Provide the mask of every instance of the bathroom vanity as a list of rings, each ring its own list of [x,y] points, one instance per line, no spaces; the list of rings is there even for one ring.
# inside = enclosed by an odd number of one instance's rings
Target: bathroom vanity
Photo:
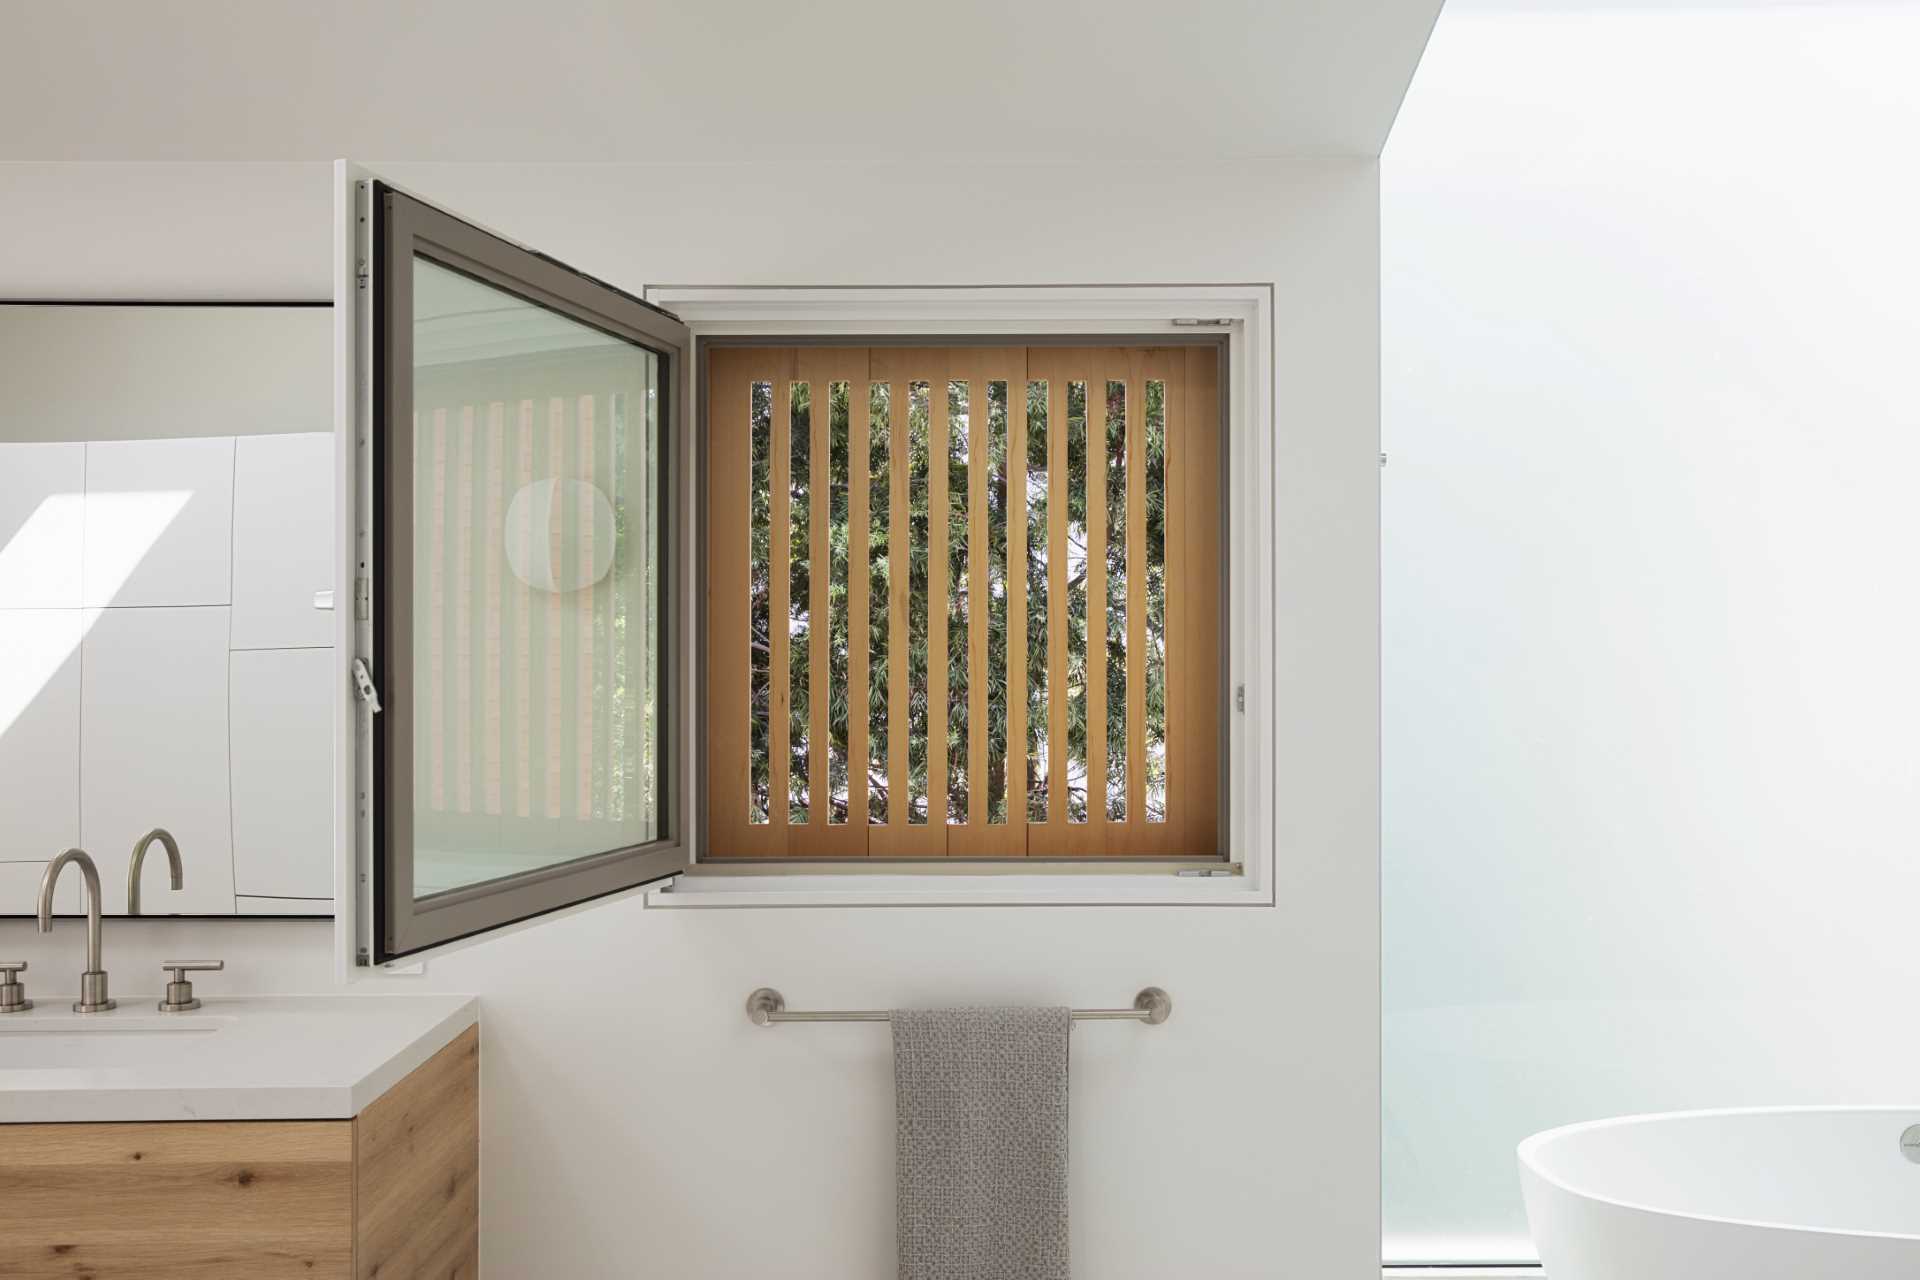
[[[0,1019],[0,1196],[7,1206],[7,1229],[0,1233],[0,1275],[93,1280],[254,1280],[431,1276],[471,1280],[478,1268],[478,1031],[475,1000],[457,996],[208,997],[192,1012],[162,1014],[149,999],[123,999],[111,1013],[77,1014],[56,999]]]

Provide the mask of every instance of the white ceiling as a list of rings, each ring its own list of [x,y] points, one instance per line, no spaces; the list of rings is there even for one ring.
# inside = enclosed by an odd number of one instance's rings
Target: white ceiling
[[[1441,0],[601,0],[98,0],[82,4],[0,0],[6,71],[0,85],[0,160],[260,160],[329,159],[484,161],[734,161],[811,155],[829,159],[1138,157],[1235,158],[1301,154],[1378,154]]]

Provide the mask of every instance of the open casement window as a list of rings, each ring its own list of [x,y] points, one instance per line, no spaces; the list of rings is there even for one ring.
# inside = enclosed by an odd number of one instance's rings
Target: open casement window
[[[363,748],[360,854],[362,962],[382,962],[591,898],[658,880],[684,869],[676,723],[674,599],[669,573],[678,502],[669,464],[681,442],[688,332],[668,313],[374,181],[358,184],[363,381],[356,653],[371,681],[359,715]]]
[[[708,354],[706,384],[705,857],[1218,858],[1222,852],[1221,635],[1223,575],[1219,349],[1190,346],[718,347]]]

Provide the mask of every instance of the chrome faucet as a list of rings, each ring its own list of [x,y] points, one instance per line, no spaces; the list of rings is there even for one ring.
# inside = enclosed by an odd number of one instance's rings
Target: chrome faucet
[[[170,889],[179,892],[183,887],[183,864],[177,844],[171,833],[164,829],[156,827],[141,838],[134,846],[128,871],[127,890],[127,915],[135,916],[141,915],[141,887],[140,880],[144,857],[151,844],[157,840],[162,844],[170,865]]]
[[[38,930],[43,934],[52,932],[53,895],[61,873],[69,863],[77,863],[83,876],[87,915],[87,966],[81,977],[81,999],[71,1006],[76,1013],[95,1013],[113,1009],[117,1003],[108,996],[108,976],[102,964],[101,886],[96,864],[84,850],[71,847],[49,863],[41,883],[38,904]]]

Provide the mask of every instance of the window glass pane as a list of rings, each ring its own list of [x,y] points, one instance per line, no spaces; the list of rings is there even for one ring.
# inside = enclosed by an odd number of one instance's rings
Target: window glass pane
[[[649,841],[658,837],[659,358],[653,353],[418,257],[412,263],[414,296],[413,542],[414,894],[425,896]]]
[[[810,676],[812,661],[811,630],[811,456],[811,396],[808,382],[793,382],[790,387],[789,403],[790,425],[790,518],[789,527],[790,585],[788,631],[789,635],[790,722],[789,822],[798,825],[808,822],[811,793],[809,782],[811,705]]]
[[[886,824],[889,812],[889,667],[891,635],[889,630],[893,560],[890,547],[892,470],[891,465],[891,386],[886,383],[872,383],[869,394],[869,456],[866,461],[869,487],[869,687],[867,699],[870,732],[868,761],[869,821],[873,824]]]
[[[829,471],[825,508],[829,521],[828,639],[829,739],[827,746],[830,810],[828,821],[840,825],[848,821],[850,801],[849,742],[849,713],[855,707],[848,693],[850,632],[848,615],[850,532],[849,452],[850,444],[850,384],[842,380],[829,383],[828,453]]]
[[[1067,407],[1067,592],[1067,785],[1066,808],[1069,822],[1087,822],[1088,736],[1088,523],[1087,382],[1076,380],[1068,382]]]
[[[929,821],[929,708],[928,661],[931,611],[929,596],[930,575],[929,550],[931,439],[931,384],[916,380],[909,385],[908,438],[910,522],[909,647],[909,824],[924,825]]]
[[[947,819],[950,824],[966,822],[971,781],[967,773],[969,741],[968,703],[969,659],[969,557],[970,403],[968,382],[959,380],[948,382],[948,609],[948,687],[947,786],[942,790],[948,801]]]
[[[1144,461],[1146,572],[1145,590],[1147,651],[1144,657],[1145,701],[1146,710],[1144,775],[1145,779],[1144,817],[1149,822],[1167,821],[1166,702],[1166,577],[1165,573],[1166,383],[1156,379],[1146,381]]]
[[[1048,574],[1049,555],[1048,384],[1043,380],[1028,382],[1026,485],[1028,527],[1025,566],[1028,604],[1027,655],[1027,782],[1029,822],[1045,822],[1048,815],[1049,756],[1048,717],[1048,627],[1049,615]]]
[[[770,822],[771,760],[771,723],[772,453],[773,384],[756,380],[750,385],[751,465],[749,508],[749,647],[750,671],[749,696],[749,776],[748,815],[750,823]]]
[[[1008,383],[1002,380],[987,383],[987,467],[987,547],[988,627],[986,669],[980,677],[987,681],[987,814],[989,824],[1007,823],[1007,791],[1008,717],[1006,672],[1008,655]]]
[[[1105,480],[1106,585],[1105,602],[1106,634],[1106,816],[1118,822],[1126,819],[1126,768],[1128,658],[1127,645],[1127,489],[1126,456],[1127,422],[1126,383],[1112,379],[1106,383]]]

